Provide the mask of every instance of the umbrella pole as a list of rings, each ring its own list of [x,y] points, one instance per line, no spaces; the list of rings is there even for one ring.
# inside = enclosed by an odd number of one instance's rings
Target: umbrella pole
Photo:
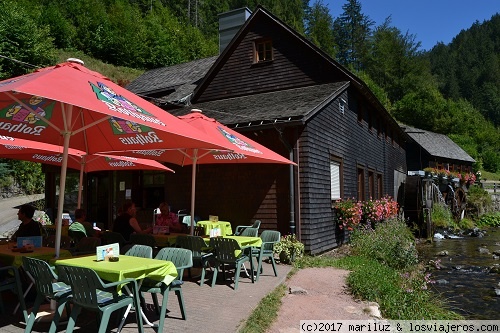
[[[64,202],[65,185],[67,168],[68,156],[68,152],[69,142],[71,134],[67,132],[63,134],[64,139],[63,158],[61,168],[60,182],[58,203],[58,207],[56,219],[56,228],[55,251],[55,257],[59,258],[61,238],[62,224],[62,217]]]
[[[192,168],[192,179],[191,200],[191,225],[190,234],[194,236],[194,218],[195,202],[195,198],[196,178],[196,172],[197,154],[198,150],[194,149],[193,159]]]
[[[87,157],[82,156],[81,159],[81,163],[79,179],[78,196],[77,205],[77,209],[81,208],[81,202],[82,190],[83,176],[84,166],[86,162],[85,159]]]

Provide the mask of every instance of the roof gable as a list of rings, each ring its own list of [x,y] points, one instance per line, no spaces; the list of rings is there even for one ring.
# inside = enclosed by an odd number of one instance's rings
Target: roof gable
[[[284,90],[304,86],[351,80],[345,69],[296,32],[263,8],[259,6],[241,28],[224,50],[195,91],[192,99],[193,103],[204,102],[217,99],[222,95],[227,98],[249,95],[278,90]],[[255,42],[266,40],[272,42],[273,60],[256,63],[254,57]]]

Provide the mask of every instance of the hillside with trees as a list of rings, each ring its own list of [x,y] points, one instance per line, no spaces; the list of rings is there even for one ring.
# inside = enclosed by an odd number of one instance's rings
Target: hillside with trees
[[[428,52],[420,51],[420,43],[411,32],[403,32],[391,24],[391,16],[378,26],[365,14],[359,0],[345,0],[342,14],[333,18],[323,0],[214,0],[208,1],[186,0],[0,0],[0,80],[30,72],[37,68],[56,64],[71,56],[83,59],[88,67],[104,74],[124,86],[145,70],[177,64],[216,55],[218,51],[218,14],[246,6],[253,11],[259,4],[272,12],[366,82],[388,111],[400,122],[424,129],[448,135],[478,161],[476,168],[494,172],[500,172],[500,44],[500,17],[498,13],[486,22],[477,22],[469,29],[461,31],[449,45],[439,44]],[[2,175],[13,167],[4,164],[0,169]]]

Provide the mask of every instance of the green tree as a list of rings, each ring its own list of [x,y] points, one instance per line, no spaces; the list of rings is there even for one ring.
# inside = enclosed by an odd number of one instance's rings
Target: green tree
[[[344,11],[334,22],[334,27],[333,29],[336,43],[338,46],[337,59],[341,64],[359,71],[365,68],[365,60],[369,51],[369,39],[371,35],[371,27],[375,24],[372,20],[361,12],[361,3],[357,0],[349,0],[342,7]]]
[[[22,75],[31,71],[35,68],[29,65],[40,66],[44,66],[51,65],[54,61],[54,49],[48,28],[37,24],[40,14],[39,7],[33,8],[29,7],[28,3],[24,1],[18,1],[14,2],[5,0],[0,0],[0,53],[4,58],[0,58],[0,79],[5,79],[14,76]]]
[[[307,12],[306,16],[305,35],[310,40],[317,46],[333,58],[335,58],[336,46],[334,41],[333,24],[333,19],[329,12],[328,6],[327,8],[321,0],[316,0],[312,7]]]
[[[408,33],[402,34],[398,28],[391,26],[391,18],[389,17],[379,26],[374,30],[373,34],[370,54],[365,59],[368,74],[388,93],[389,97],[392,101],[398,101],[407,93],[414,90],[420,85],[426,85],[433,80],[431,76],[429,67],[425,60],[419,56],[420,42],[415,42],[415,36]]]
[[[419,89],[409,92],[401,99],[394,103],[394,110],[393,114],[398,120],[416,127],[432,131],[436,131],[439,126],[437,119],[439,119],[441,114],[445,112],[447,106],[446,101],[438,90],[431,84],[419,87]]]
[[[77,37],[77,30],[70,20],[65,16],[64,8],[59,0],[50,0],[41,8],[41,12],[39,24],[42,26],[48,26],[50,33],[50,35],[53,39],[55,47],[61,49],[67,49],[75,47],[75,41]]]
[[[9,164],[13,174],[15,180],[23,190],[27,194],[44,193],[44,184],[45,178],[43,173],[42,168],[40,163],[36,163],[24,161],[16,160],[10,160]]]

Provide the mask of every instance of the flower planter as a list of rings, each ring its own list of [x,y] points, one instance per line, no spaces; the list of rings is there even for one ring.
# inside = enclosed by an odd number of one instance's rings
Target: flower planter
[[[285,251],[282,251],[279,255],[280,262],[287,264],[290,264],[294,262],[295,260],[295,253],[293,253],[289,256]]]

